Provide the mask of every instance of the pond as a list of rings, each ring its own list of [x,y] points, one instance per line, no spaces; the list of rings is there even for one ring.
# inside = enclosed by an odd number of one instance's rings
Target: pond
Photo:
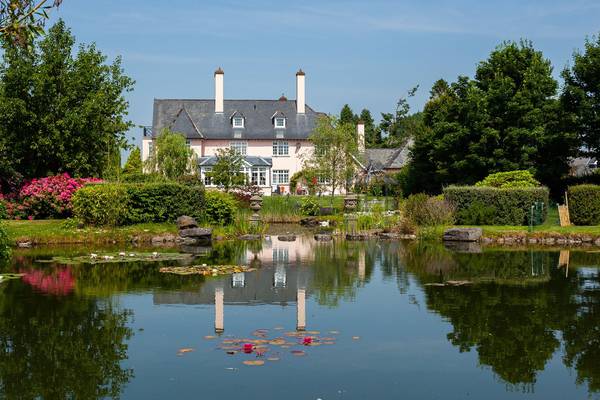
[[[294,242],[281,242],[272,237],[260,243],[226,242],[196,250],[196,260],[119,262],[67,264],[47,261],[56,255],[65,258],[90,254],[90,249],[50,247],[16,251],[1,272],[25,274],[0,282],[0,399],[124,398],[284,399],[575,399],[600,399],[600,253],[585,250],[495,249],[451,251],[436,243],[354,242],[315,243],[311,237],[300,237]],[[200,264],[246,264],[257,270],[222,276],[175,275],[158,272],[161,267],[189,263]],[[92,249],[99,254],[106,252],[177,251],[166,249],[111,249]]]

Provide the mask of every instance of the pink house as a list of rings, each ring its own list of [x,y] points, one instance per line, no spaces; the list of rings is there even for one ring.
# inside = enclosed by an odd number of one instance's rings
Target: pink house
[[[153,130],[146,130],[142,142],[142,159],[146,160],[151,152],[155,137],[165,126],[186,136],[188,144],[198,157],[198,171],[207,187],[215,187],[208,175],[216,161],[215,153],[217,149],[227,147],[236,148],[244,157],[243,171],[247,176],[249,181],[261,187],[263,194],[268,195],[274,192],[289,193],[291,176],[302,169],[303,161],[312,153],[313,147],[308,139],[321,113],[316,112],[305,103],[305,73],[300,69],[296,74],[296,100],[289,100],[283,96],[277,100],[224,100],[224,72],[220,68],[214,72],[215,86],[215,99],[154,99]]]

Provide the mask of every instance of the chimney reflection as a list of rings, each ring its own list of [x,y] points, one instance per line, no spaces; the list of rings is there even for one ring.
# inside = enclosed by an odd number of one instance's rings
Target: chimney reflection
[[[306,298],[306,293],[305,289],[297,289],[297,325],[296,329],[299,331],[304,331],[306,328],[306,306],[305,302]]]
[[[358,273],[359,279],[362,283],[365,279],[366,275],[366,254],[364,249],[361,249],[359,253],[358,262]]]
[[[220,334],[224,332],[224,291],[222,287],[216,287],[215,290],[215,333]]]

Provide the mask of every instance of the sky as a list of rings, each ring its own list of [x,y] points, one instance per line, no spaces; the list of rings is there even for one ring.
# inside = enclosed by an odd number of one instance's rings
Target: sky
[[[528,39],[551,60],[557,78],[576,50],[584,48],[585,38],[600,33],[600,0],[427,0],[413,1],[295,0],[210,1],[197,0],[64,0],[59,9],[52,12],[52,20],[63,18],[80,43],[94,43],[110,59],[121,56],[125,73],[136,80],[135,90],[127,95],[130,105],[130,119],[137,125],[151,125],[153,98],[214,98],[213,71],[220,66],[225,72],[225,99],[277,99],[282,93],[291,99],[295,99],[295,73],[301,67],[306,73],[306,102],[317,111],[337,114],[346,102],[357,112],[367,107],[378,121],[381,112],[392,112],[399,98],[418,84],[420,89],[410,103],[415,111],[423,107],[433,82],[440,78],[452,81],[459,75],[473,76],[477,63],[486,58],[494,47],[506,40]],[[133,144],[139,144],[142,130],[136,128],[129,133]]]

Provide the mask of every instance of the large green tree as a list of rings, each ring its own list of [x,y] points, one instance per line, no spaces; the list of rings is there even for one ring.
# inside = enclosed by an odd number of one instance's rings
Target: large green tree
[[[211,178],[213,183],[223,188],[226,192],[236,186],[243,185],[246,180],[246,176],[243,174],[242,169],[243,157],[239,152],[232,148],[224,148],[216,150],[216,154],[217,160],[210,173],[206,174]]]
[[[48,10],[61,4],[63,0],[0,0],[0,38],[15,45],[24,46],[28,45],[37,36],[43,33],[43,27],[48,17]]]
[[[415,96],[418,86],[408,91],[408,96],[400,98],[397,103],[394,113],[381,113],[382,119],[378,128],[380,139],[383,132],[385,135],[385,139],[381,139],[383,147],[392,148],[405,146],[410,138],[415,136],[415,132],[420,126],[422,120],[421,113],[411,113],[408,99]]]
[[[364,123],[365,127],[365,143],[367,148],[379,147],[382,143],[381,130],[375,125],[374,120],[371,113],[368,109],[363,109],[359,115],[359,119]]]
[[[355,170],[355,160],[358,150],[355,133],[356,129],[354,123],[344,123],[338,118],[334,116],[322,116],[318,121],[315,129],[311,134],[309,138],[315,147],[309,159],[305,160],[305,168],[316,171],[322,180],[326,181],[331,190],[332,197],[337,190],[344,186],[347,186],[353,175]]]
[[[351,123],[355,124],[357,122],[358,118],[354,113],[350,106],[346,103],[342,108],[340,112],[340,116],[339,118],[342,123]]]
[[[573,63],[571,67],[563,69],[562,76],[565,81],[561,95],[561,102],[569,117],[568,122],[577,133],[583,146],[584,154],[600,159],[600,36],[586,41],[584,53],[579,52],[573,53]]]
[[[191,172],[194,167],[195,162],[194,152],[187,146],[185,136],[178,132],[174,132],[165,127],[160,133],[155,140],[153,150],[146,161],[146,169],[151,172],[155,172],[169,179],[177,179]]]
[[[140,148],[136,146],[131,152],[123,168],[123,174],[138,174],[142,173],[143,167]]]
[[[438,191],[442,185],[453,183],[473,184],[491,173],[519,169],[532,171],[541,182],[551,185],[558,181],[568,170],[568,160],[577,150],[576,135],[564,127],[564,114],[557,98],[557,83],[552,76],[551,63],[527,41],[503,43],[492,52],[488,59],[478,65],[474,79],[460,77],[452,85],[440,80],[435,84],[424,110],[424,127],[418,130],[412,150],[412,164],[410,168],[415,184],[413,190]]]
[[[92,45],[81,45],[74,51],[75,38],[62,20],[53,26],[42,40],[36,42],[32,50],[5,44],[3,61],[0,67],[0,137],[9,145],[0,172],[13,170],[27,177],[36,177],[65,172],[78,176],[101,176],[113,168],[115,156],[126,144],[124,133],[133,125],[127,119],[128,104],[123,94],[133,88],[133,80],[124,75],[119,57],[111,64],[106,63],[106,57]]]

